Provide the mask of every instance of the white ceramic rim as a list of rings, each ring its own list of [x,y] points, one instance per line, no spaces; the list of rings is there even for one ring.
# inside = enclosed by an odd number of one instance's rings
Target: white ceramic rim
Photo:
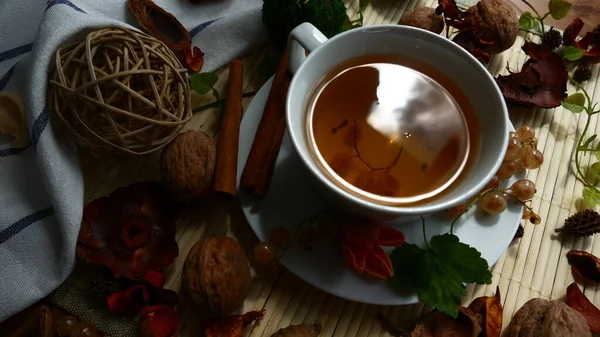
[[[469,196],[476,195],[494,176],[502,163],[507,147],[503,148],[491,170],[485,174],[483,179],[469,189],[462,197],[458,197],[442,202],[433,201],[423,204],[407,206],[392,206],[377,204],[364,200],[345,191],[325,176],[313,163],[315,159],[300,155],[301,151],[298,132],[303,132],[304,127],[294,128],[290,121],[289,115],[292,110],[290,103],[290,98],[293,94],[297,85],[298,79],[312,61],[320,56],[329,41],[333,41],[343,38],[348,35],[385,30],[393,30],[400,31],[407,35],[411,35],[414,39],[433,40],[438,45],[446,48],[462,57],[473,67],[473,71],[479,72],[486,82],[480,85],[489,85],[496,94],[502,104],[500,108],[504,114],[505,124],[497,127],[504,127],[502,143],[507,144],[511,124],[508,114],[508,110],[502,94],[491,74],[475,57],[453,42],[437,34],[415,27],[400,25],[380,24],[356,28],[339,34],[324,42],[322,46],[309,53],[292,78],[286,97],[286,125],[294,148],[304,164],[316,178],[338,197],[372,210],[393,215],[419,215],[435,213],[451,208],[465,201]]]

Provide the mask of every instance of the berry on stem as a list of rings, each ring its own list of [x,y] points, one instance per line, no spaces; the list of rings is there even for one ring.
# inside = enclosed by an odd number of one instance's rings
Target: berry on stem
[[[520,160],[521,158],[521,163],[524,168],[529,169],[536,169],[540,167],[543,163],[544,159],[542,152],[534,148],[526,148],[522,154]]]
[[[520,139],[515,137],[511,137],[508,142],[507,149],[504,159],[507,160],[515,160],[519,159],[520,156],[523,149]]]
[[[511,177],[516,173],[517,169],[517,163],[513,160],[504,160],[497,172],[496,175],[498,178],[503,180]]]
[[[272,244],[268,242],[262,241],[254,245],[254,257],[257,263],[266,264],[270,263],[274,260],[275,256],[275,250]]]
[[[535,131],[532,126],[526,125],[521,125],[516,131],[518,138],[523,142],[527,142],[535,137]]]
[[[489,214],[494,215],[499,215],[505,210],[507,206],[507,202],[505,198],[500,191],[493,190],[492,191],[486,192],[481,198],[479,202],[480,206],[482,210]]]
[[[536,190],[535,185],[531,180],[525,179],[519,179],[511,185],[510,189],[514,197],[522,201],[530,200],[535,194]]]

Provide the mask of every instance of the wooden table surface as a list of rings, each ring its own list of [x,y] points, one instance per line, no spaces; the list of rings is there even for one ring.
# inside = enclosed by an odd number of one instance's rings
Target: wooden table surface
[[[247,311],[267,308],[267,314],[260,324],[248,329],[248,336],[269,336],[279,328],[291,324],[320,322],[324,328],[322,336],[389,336],[372,317],[378,312],[385,314],[400,326],[411,327],[423,311],[423,305],[396,307],[381,307],[350,302],[327,294],[305,283],[289,272],[281,269],[266,269],[253,265],[253,284],[242,310]],[[466,301],[483,294],[491,295],[499,284],[503,298],[510,298],[505,304],[505,325],[515,311],[530,297],[557,298],[563,296],[561,286],[570,282],[568,278],[554,281],[559,269],[567,268],[562,261],[558,266],[549,265],[553,256],[564,252],[564,242],[555,247],[540,235],[558,225],[555,221],[551,224],[526,227],[526,233],[520,245],[508,247],[506,253],[493,269],[495,283],[488,287],[470,287]],[[250,256],[252,247],[257,240],[246,221],[236,201],[217,198],[185,214],[178,224],[177,238],[180,248],[179,258],[166,271],[168,277],[166,287],[176,290],[181,289],[181,270],[183,262],[191,246],[202,237],[228,235],[238,238]],[[156,155],[140,159],[115,160],[100,162],[93,158],[83,157],[81,161],[84,169],[86,201],[105,195],[118,187],[127,185],[135,181],[160,180]],[[371,0],[380,4],[376,9],[368,9],[364,19],[366,24],[398,22],[405,10],[420,5],[434,6],[434,0],[389,0],[383,1]],[[244,92],[258,90],[266,80],[258,71],[260,60],[270,56],[271,51],[261,46],[244,57]],[[560,30],[574,17],[581,16],[591,29],[600,22],[600,0],[572,0],[573,6],[569,18],[556,25]],[[510,114],[514,124],[526,123],[534,125],[540,136],[540,144],[550,138],[552,123],[545,125],[548,113],[542,111],[534,115]],[[203,130],[215,135],[218,125],[218,113],[214,108],[195,115],[186,128]],[[551,200],[543,199],[541,195],[534,205],[543,209],[546,218],[564,218],[573,212],[573,202],[569,200],[555,207]],[[181,309],[182,336],[198,336],[198,320],[193,306],[183,305]],[[531,266],[530,252],[550,246],[559,251],[549,254],[549,260],[540,265],[536,259]],[[227,81],[228,69],[221,69],[216,87],[223,92]],[[522,64],[523,57],[510,55],[500,60],[497,64]],[[545,151],[549,154],[563,136],[566,143],[573,135],[556,135],[557,140]],[[547,9],[547,0],[530,0],[533,5],[543,11]],[[585,292],[595,304],[600,303],[600,295],[589,289]],[[550,168],[543,171],[547,174],[567,174],[567,170]],[[571,132],[578,122],[561,115]],[[551,162],[562,163],[564,158],[548,158],[546,166]],[[512,0],[518,8],[526,9],[525,5],[519,0]],[[197,103],[210,101],[209,97],[195,97]],[[555,268],[557,272],[548,274],[545,268]],[[356,8],[358,0],[351,2],[351,8]],[[495,72],[506,73],[498,65]],[[587,244],[600,251],[594,242]],[[250,102],[249,98],[244,100],[244,107]],[[514,51],[520,47],[515,44]],[[598,70],[594,69],[596,79]]]

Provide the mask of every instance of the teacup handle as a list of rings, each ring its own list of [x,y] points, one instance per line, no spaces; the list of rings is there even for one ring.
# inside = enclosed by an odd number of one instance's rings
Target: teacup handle
[[[289,71],[293,76],[306,58],[306,51],[311,52],[313,51],[323,44],[328,38],[314,26],[310,23],[306,22],[299,25],[291,31],[288,38],[289,54]]]

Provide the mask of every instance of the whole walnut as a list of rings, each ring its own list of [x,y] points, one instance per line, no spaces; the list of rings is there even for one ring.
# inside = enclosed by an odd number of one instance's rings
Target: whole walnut
[[[166,146],[161,155],[160,162],[161,171],[164,183],[170,196],[175,200],[182,202],[189,202],[198,198],[207,192],[211,188],[214,172],[216,157],[216,145],[214,139],[202,131],[186,131],[179,134],[170,144]]]
[[[539,298],[535,298],[528,301],[515,313],[505,333],[504,337],[523,337],[536,336],[545,337],[564,336],[591,337],[592,335],[585,318],[578,312],[559,300],[548,300]]]
[[[444,28],[444,21],[442,16],[435,13],[435,9],[430,7],[422,6],[418,6],[410,12],[404,15],[398,24],[411,26],[419,28],[433,32],[438,34],[442,32]]]
[[[249,262],[242,248],[236,239],[228,237],[210,238],[197,242],[190,250],[184,264],[182,274],[182,285],[189,294],[194,302],[206,305],[210,312],[216,315],[224,315],[231,314],[239,309],[247,295],[251,284],[251,278]]]
[[[466,11],[469,15],[469,20],[476,30],[482,40],[492,42],[492,45],[486,46],[486,50],[493,54],[498,54],[508,49],[514,45],[519,31],[518,16],[510,3],[505,0],[481,0],[475,5],[471,7]]]

